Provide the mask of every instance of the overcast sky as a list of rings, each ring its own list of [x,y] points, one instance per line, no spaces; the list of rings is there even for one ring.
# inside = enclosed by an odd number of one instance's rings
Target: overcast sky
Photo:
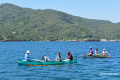
[[[11,3],[17,5],[21,7],[36,9],[51,9],[60,11],[65,12],[74,16],[79,16],[84,18],[95,19],[102,20],[106,20],[110,21],[114,23],[120,22],[120,0],[0,0],[0,4],[7,3]]]

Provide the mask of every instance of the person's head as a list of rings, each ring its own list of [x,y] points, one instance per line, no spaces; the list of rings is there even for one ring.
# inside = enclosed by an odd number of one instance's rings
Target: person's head
[[[97,51],[98,51],[97,47],[96,50]]]
[[[44,57],[41,58],[44,59]]]
[[[27,54],[29,54],[28,52]]]
[[[102,50],[105,51],[105,49]]]
[[[29,54],[30,53],[28,49],[26,53],[27,54]]]
[[[92,47],[89,48],[92,49]]]
[[[60,56],[60,52],[59,51],[58,56]]]
[[[70,53],[72,52],[68,51],[68,55],[72,54]]]

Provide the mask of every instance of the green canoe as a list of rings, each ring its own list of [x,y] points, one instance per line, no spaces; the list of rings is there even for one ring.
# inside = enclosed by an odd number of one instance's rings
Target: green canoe
[[[55,61],[51,61],[45,62],[43,60],[33,59],[32,61],[18,60],[18,65],[56,65],[69,64],[77,63],[77,58],[71,61],[66,59],[67,60],[58,61],[60,62]]]

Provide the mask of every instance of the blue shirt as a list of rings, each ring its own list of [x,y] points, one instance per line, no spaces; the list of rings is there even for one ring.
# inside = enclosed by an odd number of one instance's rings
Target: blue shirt
[[[25,60],[28,61],[29,61],[29,55],[27,54],[25,54]]]

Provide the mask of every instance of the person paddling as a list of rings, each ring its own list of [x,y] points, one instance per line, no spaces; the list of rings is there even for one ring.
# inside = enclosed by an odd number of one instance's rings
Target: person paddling
[[[107,53],[107,52],[104,48],[103,51],[101,54],[105,56]]]
[[[43,58],[45,62],[50,61],[50,60],[47,56],[43,56],[45,57],[41,57]]]
[[[70,51],[68,51],[68,57],[66,57],[66,58],[71,60],[72,62],[73,58],[73,57]]]
[[[57,59],[57,62],[61,61],[62,59],[59,51],[56,61]]]
[[[93,54],[93,50],[91,46],[89,52],[88,56],[92,56]]]
[[[28,49],[25,55],[25,61],[30,61],[30,57],[29,56],[30,51]]]

